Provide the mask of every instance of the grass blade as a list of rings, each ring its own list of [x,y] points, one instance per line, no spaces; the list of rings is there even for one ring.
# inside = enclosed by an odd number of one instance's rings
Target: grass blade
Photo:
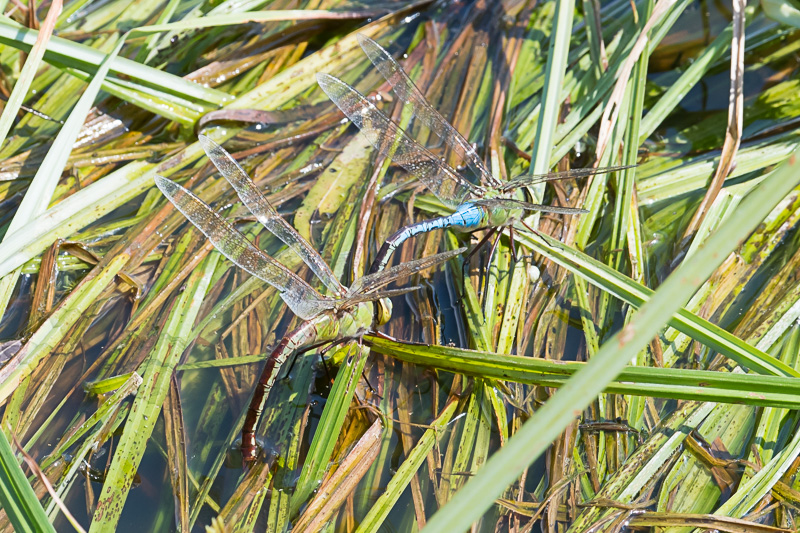
[[[40,532],[55,531],[49,521],[41,505],[16,459],[10,444],[4,433],[0,431],[0,506],[6,513],[16,532]]]
[[[782,406],[799,404],[800,400],[794,397],[800,392],[800,384],[795,378],[711,371],[628,366],[606,387],[606,392],[688,400],[699,400],[723,403],[737,403],[764,406]],[[368,340],[376,351],[389,355],[410,363],[481,378],[516,382],[551,387],[561,387],[572,376],[585,367],[586,363],[578,362],[555,361],[439,346],[429,346],[403,343],[369,335]]]
[[[364,476],[375,460],[380,450],[380,446],[383,430],[383,426],[379,417],[357,442],[336,471],[320,488],[312,501],[292,529],[298,533],[305,531],[312,532],[319,531],[330,518],[333,513],[356,488],[358,481]]]
[[[458,401],[451,401],[444,408],[438,417],[425,432],[387,485],[383,494],[379,497],[357,529],[357,533],[364,533],[380,531],[383,523],[397,500],[441,436],[455,413]]]
[[[329,397],[315,433],[292,499],[292,508],[295,513],[318,486],[330,464],[332,454],[343,425],[365,365],[369,349],[360,345],[350,344],[344,348],[346,358],[338,372]]]
[[[185,340],[189,334],[204,296],[221,255],[215,252],[207,257],[200,269],[194,271],[186,283],[187,288],[173,308],[156,345],[147,361],[143,375],[143,384],[138,390],[101,493],[90,531],[101,531],[115,528],[130,490],[133,479],[170,388],[171,377],[185,346]]]
[[[799,148],[783,164],[748,195],[741,203],[735,220],[730,220],[709,237],[704,247],[672,274],[623,329],[602,345],[598,354],[521,427],[502,450],[495,454],[453,499],[433,517],[426,527],[427,531],[438,531],[444,528],[465,529],[481,516],[530,463],[541,455],[549,445],[563,430],[647,344],[724,260],[791,190],[800,183],[800,172],[798,168]]]
[[[95,75],[62,127],[36,173],[7,230],[4,240],[10,235],[28,226],[31,221],[47,209],[79,133],[106,76],[112,59],[117,56],[124,42],[122,38],[111,54],[104,59]],[[0,279],[0,318],[4,314],[11,292],[15,286],[20,272],[18,268]],[[0,135],[0,143],[2,143],[2,135]]]
[[[530,174],[542,174],[548,171],[550,164],[550,158],[554,141],[553,137],[562,100],[562,85],[567,65],[574,10],[574,0],[560,0],[556,3],[555,24],[550,40],[550,47],[547,54],[547,64],[545,72],[546,84],[543,90],[542,99],[542,110],[539,116],[536,139],[532,151]]]
[[[222,91],[205,87],[182,78],[122,57],[115,57],[110,64],[110,71],[116,74],[121,74],[146,85],[158,87],[162,90],[190,99],[216,106],[223,104],[233,98]],[[88,46],[57,37],[52,37],[49,44],[46,60],[51,57],[63,65],[77,68],[84,71],[93,72],[97,70],[107,56],[101,52]],[[0,17],[0,43],[17,48],[27,52],[37,39],[38,32],[23,27],[4,17]]]
[[[47,16],[44,21],[17,80],[0,116],[0,147],[3,144],[39,68],[53,31],[58,16],[62,8],[62,0],[55,0],[49,7]]]
[[[611,293],[632,305],[640,307],[653,297],[654,292],[586,255],[542,234],[530,235],[519,235],[520,241],[596,286]],[[763,374],[800,377],[800,373],[788,365],[740,339],[734,335],[686,310],[681,307],[667,323],[674,328],[705,344],[750,369]]]

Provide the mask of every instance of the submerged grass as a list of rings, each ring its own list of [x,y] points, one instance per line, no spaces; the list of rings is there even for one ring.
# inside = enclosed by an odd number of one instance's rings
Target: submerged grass
[[[331,531],[428,530],[599,531],[631,527],[663,530],[794,531],[800,499],[798,404],[800,291],[795,280],[800,260],[796,54],[800,41],[792,13],[771,2],[730,13],[687,0],[504,2],[388,2],[365,7],[343,2],[145,2],[132,11],[123,0],[100,3],[38,3],[0,2],[0,89],[8,98],[0,118],[0,383],[3,529],[66,529],[71,519],[91,531],[201,529]],[[266,353],[298,323],[277,295],[221,257],[153,188],[155,173],[180,181],[233,220],[246,235],[303,276],[299,261],[251,221],[195,142],[200,130],[227,147],[345,283],[360,276],[386,237],[404,224],[446,211],[402,170],[374,153],[316,86],[315,73],[328,72],[356,85],[446,161],[459,162],[391,96],[356,44],[357,31],[380,41],[403,63],[433,105],[470,139],[498,178],[576,167],[638,164],[622,172],[560,182],[530,191],[540,202],[585,207],[581,218],[537,214],[521,225],[475,255],[400,285],[423,287],[394,301],[394,315],[380,336],[296,356],[270,394],[261,423],[262,460],[242,470],[238,443],[243,417]],[[470,237],[444,232],[420,236],[396,252],[402,262],[464,244]],[[35,459],[52,488],[27,468],[14,439]]]

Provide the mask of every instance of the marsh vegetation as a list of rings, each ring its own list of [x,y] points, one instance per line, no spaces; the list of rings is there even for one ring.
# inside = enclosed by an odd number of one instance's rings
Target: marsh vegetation
[[[777,0],[753,4],[679,0],[406,2],[129,1],[0,2],[0,90],[6,100],[0,120],[0,503],[0,526],[7,530],[347,531],[462,531],[475,524],[480,531],[794,531],[800,502],[800,356],[798,139],[800,12]],[[346,288],[364,275],[387,238],[403,226],[453,212],[384,150],[375,150],[317,85],[317,73],[331,74],[354,87],[437,156],[477,182],[439,135],[410,112],[364,55],[357,34],[376,40],[399,62],[430,103],[468,140],[498,183],[553,171],[618,166],[619,171],[527,185],[527,201],[587,211],[580,215],[526,211],[525,227],[504,228],[473,255],[461,254],[389,286],[416,289],[393,297],[390,321],[357,341],[316,346],[287,360],[267,397],[257,433],[258,457],[243,468],[240,431],[264,361],[284,336],[303,322],[272,287],[229,262],[157,189],[155,175],[189,188],[265,252],[312,284],[315,279],[294,253],[255,220],[197,142],[201,132],[223,145],[292,227],[307,240]],[[486,234],[442,230],[416,235],[397,248],[390,266],[477,245]]]

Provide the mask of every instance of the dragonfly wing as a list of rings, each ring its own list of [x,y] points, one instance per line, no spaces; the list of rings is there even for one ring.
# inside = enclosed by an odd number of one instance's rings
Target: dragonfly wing
[[[480,179],[482,183],[497,187],[502,184],[488,170],[473,147],[426,99],[396,60],[380,45],[370,38],[362,34],[357,34],[357,38],[361,47],[375,67],[389,83],[398,97],[413,110],[414,115],[449,146]]]
[[[284,220],[259,190],[248,175],[228,152],[218,144],[204,135],[199,135],[198,138],[206,153],[221,173],[230,183],[237,192],[240,199],[262,225],[293,250],[334,295],[341,296],[346,292],[344,288],[320,255],[291,225]]]
[[[412,139],[362,95],[347,84],[329,74],[317,73],[317,81],[321,88],[337,106],[361,131],[375,149],[401,166],[427,186],[430,191],[446,205],[453,208],[462,203],[471,191],[479,195],[483,191],[462,178],[451,168],[428,150]]]
[[[578,214],[584,214],[590,212],[584,209],[564,207],[546,205],[531,203],[509,198],[491,198],[475,200],[471,203],[492,208],[499,207],[509,209],[520,209],[524,210],[546,212],[571,215]]]
[[[397,280],[429,268],[452,258],[464,252],[467,248],[463,247],[458,249],[442,253],[397,265],[386,270],[376,272],[357,279],[347,294],[350,298],[363,294],[369,294]]]
[[[422,286],[417,285],[417,286],[404,287],[399,289],[383,290],[365,294],[358,294],[346,298],[341,302],[346,302],[346,305],[351,306],[358,304],[358,303],[376,301],[385,298],[391,298],[402,295],[422,289]]]
[[[212,243],[218,251],[244,270],[268,283],[280,292],[281,296],[294,313],[305,320],[309,319],[332,307],[332,300],[324,297],[294,273],[256,247],[242,234],[201,200],[185,188],[166,178],[155,176],[155,183],[161,191],[189,221],[197,227]]]
[[[633,168],[638,165],[623,165],[621,166],[616,166],[597,168],[574,169],[566,171],[543,174],[521,175],[513,178],[500,186],[500,190],[507,191],[520,187],[533,185],[544,182],[574,178],[579,178],[599,174],[609,173],[631,168]]]

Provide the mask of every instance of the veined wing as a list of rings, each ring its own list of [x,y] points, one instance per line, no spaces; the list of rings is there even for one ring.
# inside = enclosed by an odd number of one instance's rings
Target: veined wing
[[[373,292],[385,286],[394,281],[421,271],[446,261],[464,252],[467,248],[463,247],[458,249],[442,253],[397,265],[388,269],[370,274],[356,280],[349,290],[347,300],[352,302],[373,300],[379,298]]]
[[[481,179],[482,183],[496,187],[502,184],[488,170],[471,144],[427,101],[422,93],[399,64],[385,49],[372,39],[362,34],[357,34],[357,38],[361,47],[375,67],[389,83],[398,97],[413,110],[414,115],[459,155],[467,166]]]
[[[578,214],[584,214],[590,212],[584,209],[566,207],[552,206],[526,202],[514,199],[506,198],[489,198],[476,200],[471,203],[492,208],[496,207],[500,207],[508,209],[520,209],[524,210],[546,212],[571,215]]]
[[[638,165],[623,165],[621,166],[614,166],[597,168],[574,169],[566,171],[543,174],[521,175],[513,178],[500,186],[498,190],[507,191],[523,186],[527,186],[550,181],[584,177],[592,175],[609,173],[634,167]]]
[[[344,295],[346,291],[320,255],[292,226],[283,219],[255,185],[252,180],[231,155],[217,143],[202,134],[198,138],[206,153],[221,173],[230,183],[237,192],[239,197],[260,223],[293,250],[335,296],[340,297]]]
[[[384,298],[392,298],[396,296],[399,296],[422,289],[424,287],[420,285],[416,285],[397,289],[383,290],[371,293],[364,296],[372,300],[376,300]]]
[[[328,96],[350,120],[357,126],[372,145],[382,154],[392,159],[425,184],[432,193],[444,204],[453,208],[462,203],[470,192],[479,196],[483,193],[482,189],[461,178],[455,171],[424,147],[412,139],[362,95],[347,84],[328,74],[318,73],[316,77],[319,85]]]
[[[346,298],[347,305],[353,306],[363,302],[373,302],[385,298],[393,298],[397,296],[400,296],[422,289],[422,286],[417,285],[417,286],[404,287],[399,289],[381,290],[365,294],[360,294]]]
[[[167,178],[156,176],[154,181],[162,193],[210,240],[217,250],[241,268],[271,285],[279,291],[282,298],[296,315],[305,320],[309,320],[324,311],[334,307],[332,300],[321,295],[297,275],[253,245],[248,239],[191,192]]]
[[[385,298],[393,298],[397,296],[401,296],[424,288],[419,285],[415,286],[405,287],[398,289],[380,290],[366,294],[361,294],[355,295],[346,299],[347,305],[355,305],[359,303],[376,301]]]

